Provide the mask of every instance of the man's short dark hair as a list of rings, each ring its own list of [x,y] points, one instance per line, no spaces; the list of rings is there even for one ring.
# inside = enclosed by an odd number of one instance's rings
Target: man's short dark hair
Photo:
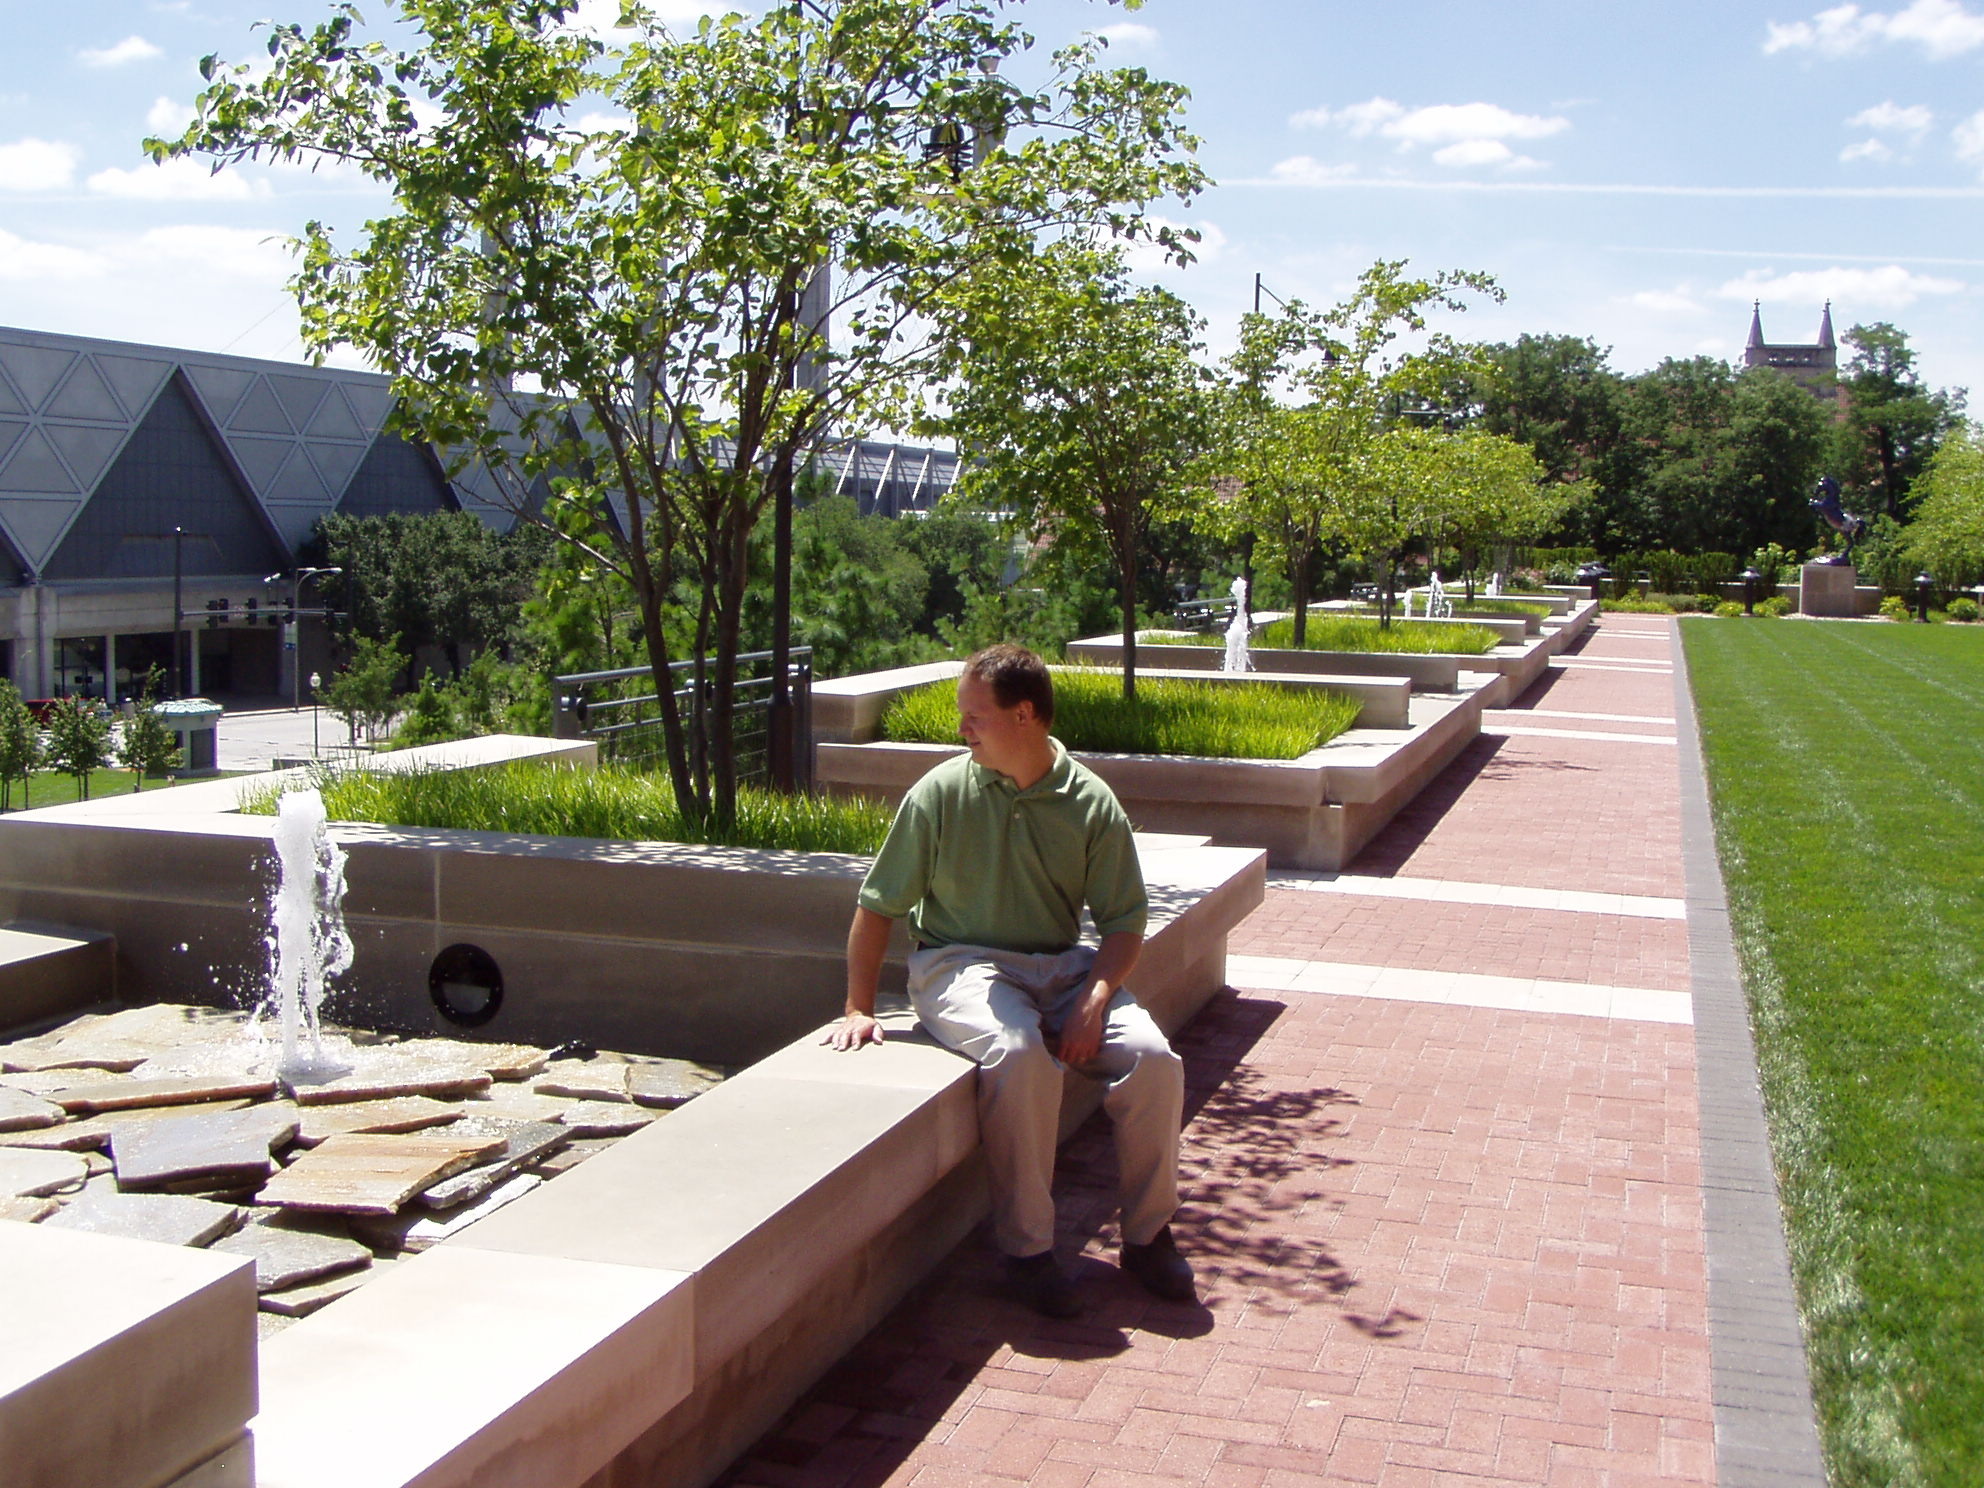
[[[1022,646],[1002,643],[981,650],[970,657],[964,665],[964,674],[990,686],[997,704],[1004,709],[1016,708],[1022,701],[1032,703],[1035,714],[1044,724],[1051,725],[1054,718],[1054,697],[1052,680],[1046,664],[1037,654]]]

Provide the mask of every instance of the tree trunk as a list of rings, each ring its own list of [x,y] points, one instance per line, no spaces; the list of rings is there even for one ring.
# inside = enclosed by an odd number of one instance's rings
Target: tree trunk
[[[1294,604],[1292,647],[1297,650],[1305,648],[1307,611],[1310,595],[1310,581],[1309,572],[1315,544],[1305,535],[1297,543],[1290,577]]]
[[[1135,548],[1133,542],[1119,540],[1119,599],[1122,611],[1123,631],[1122,647],[1123,693],[1126,700],[1134,702],[1137,635],[1135,591]]]

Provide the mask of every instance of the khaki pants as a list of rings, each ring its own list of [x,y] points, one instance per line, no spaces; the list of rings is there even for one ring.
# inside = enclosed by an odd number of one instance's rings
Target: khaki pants
[[[1095,957],[1089,946],[1051,954],[1025,954],[965,945],[916,950],[909,957],[909,995],[920,1022],[939,1042],[979,1064],[978,1099],[981,1131],[993,1192],[996,1243],[1009,1256],[1031,1256],[1051,1249],[1055,1232],[1051,1189],[1064,1069],[1050,1052],[1045,1039],[1058,1034]],[[1122,988],[1110,1002],[1100,1053],[1078,1072],[1109,1082],[1103,1104],[1114,1125],[1119,1160],[1123,1239],[1148,1244],[1177,1208],[1177,1153],[1183,1102],[1183,1065],[1147,1012]]]

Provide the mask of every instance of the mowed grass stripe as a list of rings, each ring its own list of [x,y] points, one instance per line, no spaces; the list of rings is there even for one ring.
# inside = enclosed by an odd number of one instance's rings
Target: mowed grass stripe
[[[1984,742],[1975,723],[1984,687],[1984,632],[1882,627],[1696,621],[1684,627],[1734,928],[1757,1029],[1760,1065],[1832,1478],[1836,1484],[1974,1484],[1984,1473],[1984,1110],[1984,833],[1976,803],[1984,789]]]

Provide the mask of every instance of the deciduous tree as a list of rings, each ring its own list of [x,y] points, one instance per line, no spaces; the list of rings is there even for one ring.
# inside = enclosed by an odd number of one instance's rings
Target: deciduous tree
[[[956,351],[944,414],[931,427],[958,439],[975,457],[959,483],[964,499],[1014,509],[1037,530],[1098,539],[1109,556],[1121,614],[1124,696],[1135,697],[1138,566],[1150,522],[1167,503],[1183,502],[1185,474],[1206,451],[1213,424],[1211,373],[1199,360],[1201,323],[1189,306],[1166,290],[1132,284],[1115,249],[1072,238],[1053,246],[1032,263],[987,273],[959,285],[940,310]]]
[[[203,66],[211,82],[184,137],[151,143],[155,154],[345,162],[392,190],[393,209],[350,244],[321,223],[307,229],[297,291],[311,348],[353,347],[393,375],[404,427],[472,457],[521,512],[551,487],[548,521],[631,588],[662,712],[672,779],[685,812],[729,820],[736,800],[731,724],[753,528],[805,455],[832,428],[907,422],[906,402],[935,372],[939,349],[923,332],[935,298],[970,275],[1025,262],[1041,237],[1087,227],[1142,233],[1141,204],[1200,186],[1178,118],[1183,92],[1134,68],[1106,69],[1096,37],[1056,54],[1036,87],[999,71],[1031,42],[996,0],[803,0],[703,22],[693,39],[672,34],[643,0],[623,0],[611,43],[572,28],[576,0],[397,0],[391,9],[418,44],[360,39],[356,11],[341,4],[321,26],[273,26],[266,68]],[[681,657],[693,672],[683,705],[669,665]]]

